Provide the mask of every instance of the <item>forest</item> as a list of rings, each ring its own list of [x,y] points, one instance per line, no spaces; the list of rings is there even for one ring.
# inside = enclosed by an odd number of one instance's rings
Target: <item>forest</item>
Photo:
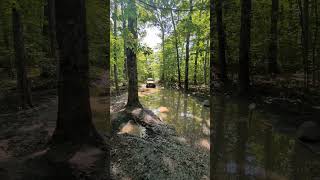
[[[0,0],[0,179],[235,179],[311,179],[320,177],[320,89],[320,62],[319,11],[320,2],[316,0],[163,0],[70,0],[66,1],[44,0]]]

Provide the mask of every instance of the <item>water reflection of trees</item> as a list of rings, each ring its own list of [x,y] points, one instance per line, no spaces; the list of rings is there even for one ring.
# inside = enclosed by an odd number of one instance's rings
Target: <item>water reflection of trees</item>
[[[248,123],[252,120],[249,120],[248,115],[249,115],[247,107],[239,104],[238,108],[240,113],[239,112],[240,116],[238,118],[237,122],[236,120],[237,128],[237,136],[238,134],[236,148],[235,154],[236,152],[237,171],[237,175],[239,180],[243,180],[247,179],[246,176],[246,157],[247,143],[249,135],[248,130],[249,132],[249,125]]]
[[[316,157],[299,143],[295,141],[294,137],[287,135],[274,132],[271,124],[266,121],[268,115],[257,112],[250,112],[248,108],[248,103],[242,102],[232,102],[216,97],[211,99],[211,105],[210,113],[212,132],[210,137],[211,139],[211,150],[210,154],[211,166],[211,175],[212,179],[228,179],[232,178],[239,179],[248,179],[253,178],[269,180],[282,179],[297,179],[306,180],[315,177],[320,177],[320,164],[319,157]]]
[[[266,180],[271,180],[271,174],[273,170],[273,168],[272,170],[274,156],[273,155],[273,144],[272,131],[272,127],[270,126],[266,126],[265,131],[264,129],[265,135],[264,148],[265,156],[264,154],[264,159],[265,165],[264,163],[265,169],[265,174]]]
[[[264,114],[248,110],[248,103],[238,102],[231,102],[222,98],[211,97],[210,122],[207,122],[209,115],[209,111],[193,98],[177,91],[167,90],[161,90],[158,93],[143,97],[143,101],[147,107],[156,109],[160,107],[166,107],[170,110],[166,115],[166,120],[169,124],[174,125],[179,135],[184,137],[191,145],[197,145],[202,141],[204,142],[208,140],[208,133],[206,129],[210,128],[210,132],[211,145],[210,150],[211,154],[210,158],[211,162],[211,175],[217,179],[235,178],[240,179],[247,179],[251,176],[261,179],[277,179],[281,178],[288,179],[309,179],[320,174],[320,164],[319,157],[315,158],[314,156],[291,137],[287,135],[274,132],[271,124],[266,122],[268,113]]]
[[[225,174],[223,166],[221,169],[219,166],[223,160],[221,157],[223,156],[224,152],[224,145],[225,141],[224,134],[225,129],[224,128],[224,116],[225,106],[224,99],[217,99],[218,103],[214,102],[213,98],[211,98],[210,118],[212,130],[213,130],[210,137],[211,139],[211,149],[210,147],[211,153],[210,159],[211,165],[211,169],[210,173],[211,177],[215,177],[213,179],[217,178],[218,179],[223,178],[221,177],[224,172]],[[220,110],[216,112],[216,104],[218,104]]]

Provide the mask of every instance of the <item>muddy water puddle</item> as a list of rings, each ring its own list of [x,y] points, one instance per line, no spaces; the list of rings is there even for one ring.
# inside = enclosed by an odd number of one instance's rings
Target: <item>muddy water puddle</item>
[[[207,150],[209,154],[210,146],[210,110],[208,107],[204,107],[200,101],[189,95],[182,93],[178,91],[166,89],[152,89],[139,94],[140,100],[144,107],[148,108],[152,111],[159,117],[168,124],[174,127],[179,137],[179,141],[186,143],[192,146],[196,146],[206,150]]]
[[[293,179],[302,180],[316,180],[320,179],[320,157],[298,142],[293,133],[281,133],[276,126],[276,122],[280,122],[286,117],[279,117],[271,113],[258,111],[250,104],[243,102],[236,102],[220,97],[213,97],[211,101],[212,105],[212,113],[210,117],[210,108],[204,107],[200,101],[189,95],[175,90],[163,89],[159,89],[151,92],[141,93],[140,100],[145,107],[151,110],[163,120],[167,123],[175,128],[179,136],[179,140],[193,146],[201,147],[210,153],[211,167],[211,175],[213,179],[260,179],[289,180]],[[211,141],[212,145],[210,147],[210,121],[212,130]]]
[[[212,149],[210,156],[211,160],[211,175],[213,179],[238,179],[289,180],[316,180],[320,179],[320,157],[298,142],[293,133],[281,132],[277,126],[279,122],[284,121],[286,117],[280,117],[268,112],[260,112],[251,108],[252,105],[242,102],[233,102],[220,97],[215,97],[211,100],[213,107],[213,113],[211,116],[211,122],[213,122]]]

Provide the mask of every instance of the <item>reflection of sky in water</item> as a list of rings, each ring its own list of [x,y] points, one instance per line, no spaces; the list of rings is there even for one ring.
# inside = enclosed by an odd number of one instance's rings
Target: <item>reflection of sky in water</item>
[[[140,96],[140,100],[143,105],[147,108],[151,110],[163,120],[167,123],[175,128],[179,136],[183,137],[186,143],[208,150],[210,149],[209,137],[210,135],[210,125],[209,108],[203,107],[202,103],[191,96],[187,96],[180,92],[172,90],[163,89],[150,94],[146,93],[146,95]]]
[[[189,113],[190,112],[184,113],[183,112],[179,115],[182,117],[189,118],[193,118],[194,117],[193,114]]]

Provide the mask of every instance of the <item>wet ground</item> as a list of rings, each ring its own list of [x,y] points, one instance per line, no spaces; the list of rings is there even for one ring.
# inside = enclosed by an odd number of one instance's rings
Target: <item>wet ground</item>
[[[144,106],[152,111],[158,116],[165,122],[170,125],[174,127],[177,133],[181,138],[181,140],[192,146],[196,146],[205,149],[209,154],[210,146],[210,108],[202,105],[202,103],[195,98],[190,95],[178,91],[166,89],[156,89],[153,93],[149,94],[140,95],[140,101]]]
[[[158,116],[161,120],[159,123],[151,126],[145,126],[136,123],[134,119],[126,120],[128,119],[124,114],[122,108],[126,101],[126,95],[115,98],[111,101],[112,126],[122,120],[125,122],[112,137],[111,160],[112,158],[111,169],[112,179],[160,179],[209,179],[209,166],[210,162],[209,153],[210,148],[209,143],[209,108],[202,108],[202,105],[190,96],[186,96],[185,100],[190,101],[184,106],[182,105],[184,97],[179,92],[169,91],[162,89],[149,89],[141,88],[139,94],[140,101],[146,109],[150,110],[151,113]],[[176,97],[175,101],[169,98],[167,100],[165,96]],[[188,104],[193,105],[188,108]]]
[[[241,101],[234,101],[227,97],[216,97],[212,98],[212,113],[210,117],[210,108],[203,106],[203,103],[191,95],[185,94],[179,91],[159,88],[161,89],[143,89],[139,94],[141,103],[147,108],[151,110],[165,122],[174,128],[181,141],[185,142],[189,146],[203,149],[211,158],[211,167],[210,171],[211,175],[215,179],[281,179],[316,180],[320,179],[320,155],[297,140],[296,135],[296,127],[287,123],[291,117],[276,115],[274,113],[260,110],[255,104]],[[210,152],[210,118],[212,126],[211,147],[211,155]],[[135,130],[135,132],[140,132],[140,130]]]
[[[320,156],[304,145],[297,140],[295,135],[296,131],[296,127],[285,123],[289,117],[277,116],[268,112],[264,112],[257,109],[252,109],[252,105],[242,102],[235,102],[229,99],[219,97],[212,99],[213,107],[213,113],[211,117],[214,123],[213,132],[213,141],[211,159],[212,164],[211,169],[211,176],[217,179],[228,179],[232,178],[243,179],[281,179],[316,180],[320,179]]]
[[[124,126],[118,136],[112,141],[115,147],[111,153],[115,163],[112,170],[114,174],[122,174],[121,179],[137,179],[141,178],[150,179],[157,177],[161,179],[195,179],[209,179],[209,159],[212,163],[210,171],[212,179],[277,179],[318,180],[320,176],[320,156],[301,143],[295,137],[296,127],[287,123],[291,117],[279,116],[267,111],[263,111],[246,102],[232,100],[228,98],[216,97],[212,99],[212,112],[210,117],[210,108],[203,106],[201,101],[191,95],[186,95],[178,91],[158,88],[160,89],[142,89],[139,94],[142,104],[161,118],[168,126],[160,126],[156,131],[162,131],[159,137],[150,135],[144,128],[138,127],[130,122]],[[0,116],[1,123],[0,128],[0,177],[7,174],[7,162],[17,161],[21,158],[31,155],[44,148],[55,126],[57,101],[55,96],[49,97],[41,105],[32,110]],[[94,122],[98,130],[106,133],[110,131],[110,125],[106,119],[106,99],[102,96],[92,96],[91,101]],[[126,103],[126,94],[112,99],[111,114],[119,111]],[[13,165],[9,173],[16,173]],[[211,147],[210,144],[210,124],[211,128]],[[127,172],[125,168],[132,169]]]

